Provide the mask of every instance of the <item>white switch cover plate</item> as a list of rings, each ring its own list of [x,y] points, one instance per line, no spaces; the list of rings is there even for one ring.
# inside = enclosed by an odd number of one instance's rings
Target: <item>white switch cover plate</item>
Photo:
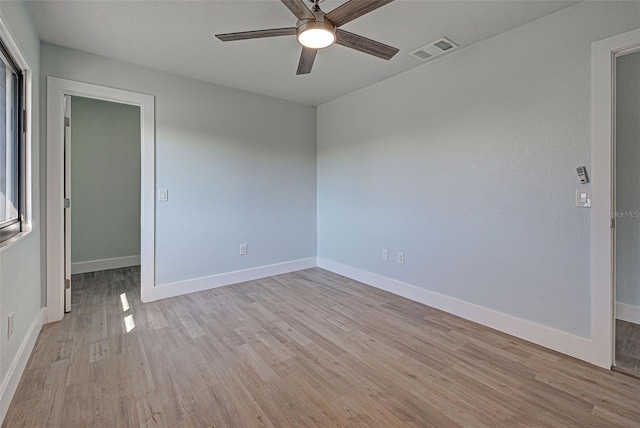
[[[397,255],[397,263],[403,265],[405,261],[405,259],[404,252],[398,252]]]
[[[247,255],[247,244],[241,244],[240,247],[240,255]]]
[[[384,261],[388,261],[389,259],[389,253],[388,249],[383,249],[382,252],[382,260]]]
[[[158,189],[158,201],[161,202],[167,202],[168,200],[168,189]]]
[[[586,189],[588,190],[578,188],[576,191],[576,207],[590,208],[591,206],[591,190]]]

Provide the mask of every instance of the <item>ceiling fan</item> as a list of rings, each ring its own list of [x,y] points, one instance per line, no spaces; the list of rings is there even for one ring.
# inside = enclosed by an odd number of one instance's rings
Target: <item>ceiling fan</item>
[[[297,75],[310,73],[318,50],[330,46],[335,43],[350,48],[387,60],[391,59],[400,49],[395,48],[373,40],[337,28],[351,21],[393,1],[394,0],[350,0],[326,14],[320,8],[319,3],[325,0],[306,0],[313,4],[311,11],[305,4],[303,0],[280,0],[298,19],[295,27],[270,29],[222,34],[216,34],[217,38],[224,42],[231,41],[280,36],[296,35],[298,41],[303,47],[297,70]]]

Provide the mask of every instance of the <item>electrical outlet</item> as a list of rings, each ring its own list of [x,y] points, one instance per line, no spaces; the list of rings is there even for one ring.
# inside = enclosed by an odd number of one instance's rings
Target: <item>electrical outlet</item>
[[[8,317],[8,321],[7,340],[9,340],[10,339],[13,333],[14,323],[14,313],[10,313]]]
[[[240,255],[247,255],[247,244],[241,244],[240,247]]]
[[[382,252],[382,260],[384,261],[388,261],[389,259],[389,253],[388,249],[383,249]]]
[[[397,263],[403,265],[405,263],[405,259],[404,252],[397,252]]]

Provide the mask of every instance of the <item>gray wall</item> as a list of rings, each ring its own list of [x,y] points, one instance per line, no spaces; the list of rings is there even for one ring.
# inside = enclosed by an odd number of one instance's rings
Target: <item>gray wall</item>
[[[590,78],[591,42],[639,27],[640,6],[638,2],[584,2],[510,31],[413,70],[318,107],[318,256],[350,265],[583,337],[590,337],[590,210],[575,208],[576,165],[590,165]],[[406,265],[395,264],[395,251],[405,251]],[[390,262],[380,260],[383,247],[393,251]]]
[[[316,255],[316,108],[198,81],[144,67],[43,43],[41,55],[43,87],[47,75],[155,95],[156,121],[156,187],[169,189],[169,202],[156,204],[156,281],[158,285],[266,265],[311,257]],[[239,256],[240,243],[247,243],[249,255]],[[44,118],[46,105],[41,106]]]
[[[140,255],[140,172],[141,168],[140,107],[72,96],[71,111],[71,170],[72,220],[71,251],[73,263]]]
[[[10,365],[17,354],[18,350],[41,306],[41,240],[42,228],[40,202],[41,193],[40,180],[39,108],[40,42],[32,23],[30,15],[24,2],[2,1],[0,5],[1,12],[23,54],[30,65],[33,73],[32,104],[32,144],[31,148],[32,182],[32,204],[33,231],[18,243],[0,253],[0,383],[4,382]],[[10,340],[6,341],[7,319],[10,312],[14,312],[14,334]]]
[[[617,218],[616,233],[616,289],[618,302],[640,306],[640,52],[619,57],[617,61],[616,81],[617,87],[616,110],[616,211],[621,216]]]

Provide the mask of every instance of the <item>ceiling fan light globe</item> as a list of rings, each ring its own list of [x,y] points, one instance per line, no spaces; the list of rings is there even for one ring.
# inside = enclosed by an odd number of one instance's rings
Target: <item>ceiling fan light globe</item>
[[[298,35],[298,40],[300,44],[306,47],[311,48],[318,49],[325,48],[331,45],[335,42],[335,35],[331,32],[324,29],[310,29],[302,32]]]
[[[336,37],[335,29],[329,23],[321,22],[309,22],[298,27],[297,38],[299,43],[304,47],[316,49],[320,49],[328,47],[335,43]]]

